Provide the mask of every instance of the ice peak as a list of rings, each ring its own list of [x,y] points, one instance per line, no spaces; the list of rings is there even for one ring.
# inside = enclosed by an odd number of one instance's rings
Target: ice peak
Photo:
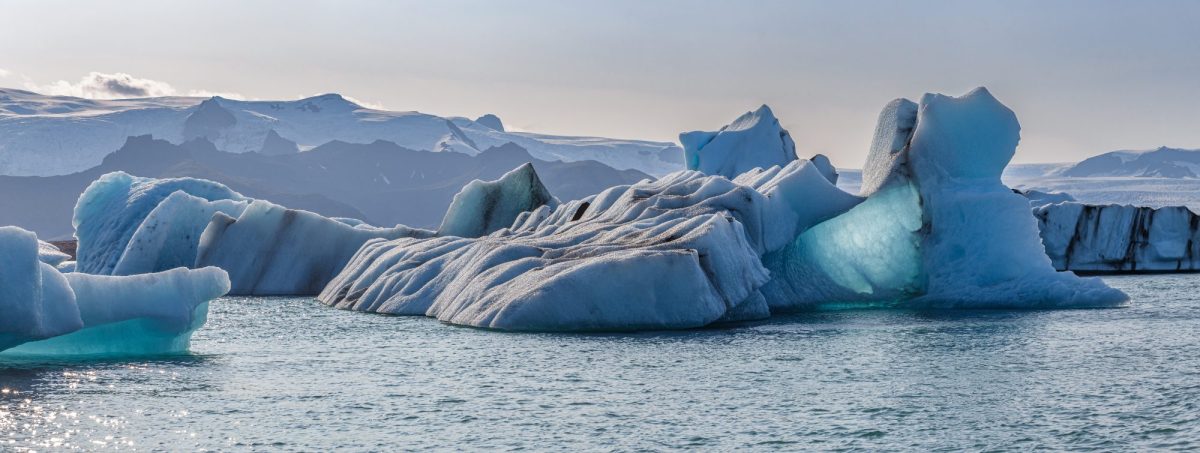
[[[784,166],[796,159],[795,144],[787,130],[783,129],[769,106],[763,104],[756,110],[744,113],[729,124],[714,132],[696,131],[681,133],[679,138],[684,150],[685,163],[688,169],[697,170],[705,174],[720,175],[732,178],[754,168],[768,168],[775,165]]]

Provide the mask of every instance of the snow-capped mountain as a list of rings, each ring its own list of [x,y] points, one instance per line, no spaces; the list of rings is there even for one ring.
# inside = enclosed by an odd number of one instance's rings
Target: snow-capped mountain
[[[1196,150],[1169,148],[1164,146],[1153,150],[1143,151],[1135,151],[1123,150],[1106,153],[1086,159],[1062,170],[1062,176],[1073,177],[1093,177],[1124,176],[1170,178],[1200,178],[1200,150]]]
[[[509,142],[517,144],[538,159],[572,161],[595,160],[618,169],[635,169],[657,175],[683,168],[682,149],[672,143],[587,137],[573,137],[506,131],[499,117],[489,114],[474,120],[461,117],[441,117],[424,113],[387,111],[365,108],[335,93],[291,101],[242,101],[223,98],[173,97],[112,100],[93,100],[62,96],[49,96],[22,90],[0,88],[0,174],[35,176],[68,174],[98,165],[106,154],[120,147],[128,136],[150,135],[176,143],[195,138],[206,138],[220,149],[235,153],[264,150],[264,143],[281,139],[296,143],[301,151],[335,140],[352,143],[369,143],[383,139],[409,149],[474,154]]]
[[[538,160],[515,144],[486,149],[475,156],[410,150],[382,140],[363,145],[332,141],[306,152],[274,155],[260,151],[249,153],[228,153],[199,138],[177,145],[147,136],[129,137],[124,145],[104,158],[102,164],[79,173],[46,177],[0,176],[0,225],[15,225],[34,231],[46,239],[69,237],[73,231],[71,217],[77,199],[89,184],[107,173],[121,171],[138,176],[157,178],[195,177],[219,182],[248,197],[271,201],[291,208],[308,210],[330,217],[353,217],[379,225],[405,224],[416,227],[437,227],[457,191],[475,179],[492,180],[525,163],[532,163],[550,193],[565,200],[585,197],[615,185],[630,184],[650,177],[636,170],[616,170],[594,161],[564,162]]]

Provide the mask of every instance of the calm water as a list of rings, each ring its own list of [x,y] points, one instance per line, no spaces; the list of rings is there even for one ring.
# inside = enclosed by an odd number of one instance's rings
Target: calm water
[[[386,450],[428,448],[483,450],[504,449],[794,449],[1027,450],[1036,447],[1088,449],[1163,448],[1200,448],[1200,275],[1108,278],[1135,298],[1133,308],[1115,310],[940,312],[861,310],[795,315],[740,327],[684,332],[610,335],[508,334],[445,326],[432,319],[379,316],[333,310],[308,299],[229,298],[213,303],[209,324],[194,337],[192,356],[127,362],[73,363],[0,363],[0,450],[119,449],[158,450]]]

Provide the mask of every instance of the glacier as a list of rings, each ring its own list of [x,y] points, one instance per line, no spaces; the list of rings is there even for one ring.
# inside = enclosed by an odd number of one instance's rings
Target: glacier
[[[206,322],[208,302],[225,294],[230,289],[227,274],[219,268],[181,269],[131,276],[106,276],[59,272],[53,266],[38,259],[39,242],[33,233],[14,227],[0,227],[0,311],[5,315],[0,320],[0,357],[27,356],[115,356],[168,354],[186,352],[192,333]]]
[[[538,208],[518,216],[511,226],[477,238],[441,237],[368,241],[317,298],[322,302],[343,309],[403,315],[427,315],[454,324],[515,331],[575,331],[690,328],[721,322],[762,318],[774,312],[846,304],[957,308],[1122,307],[1129,297],[1099,280],[1056,271],[1043,249],[1028,201],[1001,183],[1000,176],[1015,152],[1021,130],[1014,113],[981,87],[957,98],[929,93],[917,103],[902,98],[888,104],[881,113],[857,196],[836,188],[836,174],[827,162],[795,159],[794,143],[765,106],[717,132],[682,133],[689,169],[656,180],[616,187],[589,198]]]
[[[276,146],[275,137],[285,138],[303,151],[333,141],[367,144],[382,139],[412,150],[438,151],[445,150],[473,154],[511,142],[519,145],[539,160],[573,162],[595,160],[620,170],[636,169],[658,175],[681,169],[680,148],[674,143],[589,137],[562,136],[505,130],[500,118],[489,114],[474,120],[463,117],[444,117],[412,111],[391,111],[367,108],[337,94],[326,94],[294,100],[238,100],[219,97],[168,97],[108,100],[85,99],[65,96],[49,96],[18,89],[0,88],[0,175],[34,176],[67,175],[100,164],[105,156],[131,136],[150,135],[178,144],[194,138],[205,138],[225,152],[291,152],[293,145]]]

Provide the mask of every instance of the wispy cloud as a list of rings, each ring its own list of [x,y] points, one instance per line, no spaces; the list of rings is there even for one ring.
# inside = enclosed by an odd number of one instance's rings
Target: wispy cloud
[[[135,77],[126,73],[113,73],[91,72],[74,83],[62,80],[47,84],[38,84],[26,79],[25,88],[44,94],[71,96],[92,99],[116,99],[183,95],[201,97],[219,96],[237,99],[245,98],[237,93],[220,92],[205,90],[193,90],[181,92],[167,82]]]

